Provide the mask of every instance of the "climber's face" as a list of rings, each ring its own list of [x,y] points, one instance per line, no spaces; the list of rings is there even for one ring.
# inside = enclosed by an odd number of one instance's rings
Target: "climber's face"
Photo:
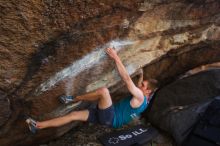
[[[142,82],[139,88],[141,89],[141,90],[144,94],[145,95],[149,96],[150,95],[152,91],[149,87],[148,84],[149,84],[147,80],[146,80],[142,81]]]

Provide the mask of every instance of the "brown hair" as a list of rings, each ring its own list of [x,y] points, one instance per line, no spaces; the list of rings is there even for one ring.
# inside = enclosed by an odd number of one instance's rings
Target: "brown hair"
[[[156,89],[159,87],[158,83],[159,82],[155,79],[149,78],[151,79],[147,79],[148,83],[149,90],[150,88],[153,92],[157,90]]]

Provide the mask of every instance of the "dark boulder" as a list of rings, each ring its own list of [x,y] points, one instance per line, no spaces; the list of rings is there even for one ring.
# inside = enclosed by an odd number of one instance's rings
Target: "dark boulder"
[[[155,97],[152,103],[152,106],[148,112],[147,116],[152,123],[173,136],[178,143],[181,143],[187,134],[187,130],[195,123],[200,113],[205,110],[208,105],[216,96],[220,95],[220,69],[214,69],[212,70],[204,71],[194,75],[184,78],[178,80],[164,87],[157,92]]]

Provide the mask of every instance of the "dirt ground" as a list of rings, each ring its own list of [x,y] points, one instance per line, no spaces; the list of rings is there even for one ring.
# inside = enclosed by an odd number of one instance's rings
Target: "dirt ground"
[[[133,126],[137,125],[138,124],[148,125],[149,124],[142,120],[141,120],[139,121],[138,121],[130,123],[130,124],[118,129],[109,128],[99,125],[90,124],[86,123],[82,123],[78,128],[75,128],[61,137],[44,145],[39,145],[42,146],[102,146],[98,138],[104,134],[111,132],[116,131],[127,129],[129,129]],[[162,132],[160,130],[159,134],[148,143],[147,143],[142,146],[176,146],[172,138],[166,135]],[[86,130],[86,134],[85,132]]]

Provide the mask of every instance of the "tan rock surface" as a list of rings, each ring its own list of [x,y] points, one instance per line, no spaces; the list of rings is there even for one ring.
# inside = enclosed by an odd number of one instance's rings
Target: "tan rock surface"
[[[169,82],[171,82],[180,75],[195,67],[220,61],[220,4],[219,0],[197,0],[193,1],[187,0],[170,0],[166,1],[160,0],[152,0],[148,1],[138,0],[114,1],[110,0],[106,1],[92,1],[88,0],[82,1],[52,1],[48,0],[42,1],[25,0],[20,2],[13,0],[9,1],[1,0],[0,5],[1,10],[0,15],[1,20],[0,25],[0,90],[5,100],[9,101],[11,110],[7,111],[9,117],[5,116],[0,123],[4,124],[0,130],[0,145],[29,145],[35,143],[40,143],[60,136],[76,124],[67,125],[63,127],[43,130],[36,135],[30,135],[22,115],[30,115],[39,120],[47,119],[62,115],[67,113],[76,107],[71,105],[63,106],[59,103],[57,97],[62,94],[71,94],[76,95],[91,91],[105,85],[110,88],[114,95],[116,94],[121,82],[113,63],[104,53],[104,49],[109,46],[114,46],[119,51],[119,55],[123,61],[130,74],[135,73],[140,67],[144,67],[145,73],[145,77],[153,77],[157,79],[164,85]],[[79,108],[87,107],[88,103],[83,103]],[[9,107],[9,105],[0,104],[0,108]]]

